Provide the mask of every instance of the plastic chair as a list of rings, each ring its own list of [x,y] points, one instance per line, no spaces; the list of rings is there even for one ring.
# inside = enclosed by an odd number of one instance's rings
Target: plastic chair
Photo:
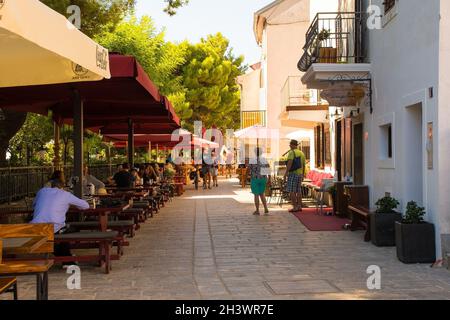
[[[315,200],[316,208],[316,213],[320,215],[323,215],[324,200],[324,196],[327,191],[330,187],[334,185],[335,181],[334,179],[322,179],[320,188],[316,189],[316,196]]]

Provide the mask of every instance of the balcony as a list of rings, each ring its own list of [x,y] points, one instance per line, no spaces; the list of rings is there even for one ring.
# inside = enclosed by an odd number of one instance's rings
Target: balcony
[[[358,105],[366,97],[370,97],[371,89],[370,73],[371,65],[366,62],[364,46],[365,21],[363,13],[351,12],[344,12],[340,13],[318,13],[307,31],[304,48],[304,53],[298,64],[298,68],[305,73],[301,80],[308,88],[321,90],[321,97],[326,100],[332,106],[341,107]]]
[[[282,89],[281,94],[282,99],[281,104],[282,108],[280,118],[283,121],[287,121],[292,120],[308,122],[322,122],[324,119],[329,109],[329,105],[327,101],[321,98],[320,91],[313,89],[306,89],[304,85],[302,84],[300,76],[289,76],[287,79]],[[290,126],[286,123],[284,124]]]
[[[310,89],[304,89],[300,76],[291,76],[288,77],[282,90],[282,106],[286,112],[293,111],[305,111],[324,110],[328,110],[329,105],[327,101],[322,99],[318,90]]]
[[[314,63],[337,63],[341,64],[352,63],[361,63],[364,61],[363,46],[363,24],[362,13],[318,13],[307,31],[305,44],[303,48],[304,53],[298,64],[299,71],[307,72]]]
[[[266,111],[256,110],[258,111],[241,111],[241,127],[242,129],[253,126],[258,125],[266,126]]]

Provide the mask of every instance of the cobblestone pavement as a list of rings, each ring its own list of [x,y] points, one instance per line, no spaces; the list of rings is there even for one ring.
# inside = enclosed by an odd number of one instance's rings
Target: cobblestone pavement
[[[194,191],[190,186],[183,197],[175,199],[154,218],[148,221],[137,233],[121,260],[113,262],[113,271],[108,275],[103,274],[103,270],[92,266],[81,266],[81,290],[68,290],[66,284],[68,276],[62,268],[56,267],[50,272],[49,299],[55,299],[382,299],[450,299],[450,272],[444,268],[432,268],[428,265],[404,265],[397,260],[394,248],[378,248],[363,241],[361,232],[310,232],[292,215],[287,212],[287,208],[272,207],[271,215],[258,217],[251,215],[254,210],[249,192],[238,187],[237,180],[221,180],[217,189]],[[382,273],[382,290],[367,290],[367,268],[371,265],[379,265]],[[19,294],[21,299],[35,299],[34,278],[19,278]],[[3,294],[2,299],[10,298]]]

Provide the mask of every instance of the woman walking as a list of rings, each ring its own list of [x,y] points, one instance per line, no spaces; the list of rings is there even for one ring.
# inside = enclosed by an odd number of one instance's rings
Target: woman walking
[[[252,214],[256,215],[260,215],[260,199],[264,207],[264,211],[265,215],[269,215],[269,211],[265,194],[266,187],[269,175],[270,175],[270,167],[266,159],[262,155],[261,148],[255,148],[256,154],[256,164],[254,160],[249,164],[248,171],[251,176],[251,190],[254,195],[254,200],[256,211]]]

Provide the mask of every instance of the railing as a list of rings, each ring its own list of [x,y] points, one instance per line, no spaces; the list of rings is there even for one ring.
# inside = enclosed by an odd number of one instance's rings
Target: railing
[[[241,128],[245,128],[250,127],[256,125],[260,125],[265,126],[266,124],[266,111],[242,111],[241,114]]]
[[[312,107],[312,111],[314,106],[328,106],[328,101],[321,99],[319,90],[311,89],[301,89],[305,87],[303,87],[300,76],[291,76],[287,78],[287,79],[282,89],[282,105],[283,111],[288,111],[287,108],[290,107]]]
[[[314,63],[360,63],[364,61],[363,34],[364,30],[363,25],[364,18],[364,13],[350,12],[344,12],[340,13],[318,13],[309,28],[306,34],[306,39],[304,47],[304,53],[299,62],[298,67],[302,72],[306,72]]]
[[[12,167],[8,168],[0,168],[0,203],[8,203],[12,201],[20,200],[25,198],[34,196],[38,190],[44,186],[54,171],[54,167]],[[99,166],[90,166],[90,173],[102,181],[111,175],[110,165],[101,165]],[[73,167],[67,165],[64,169],[64,174],[67,180],[73,175]]]

